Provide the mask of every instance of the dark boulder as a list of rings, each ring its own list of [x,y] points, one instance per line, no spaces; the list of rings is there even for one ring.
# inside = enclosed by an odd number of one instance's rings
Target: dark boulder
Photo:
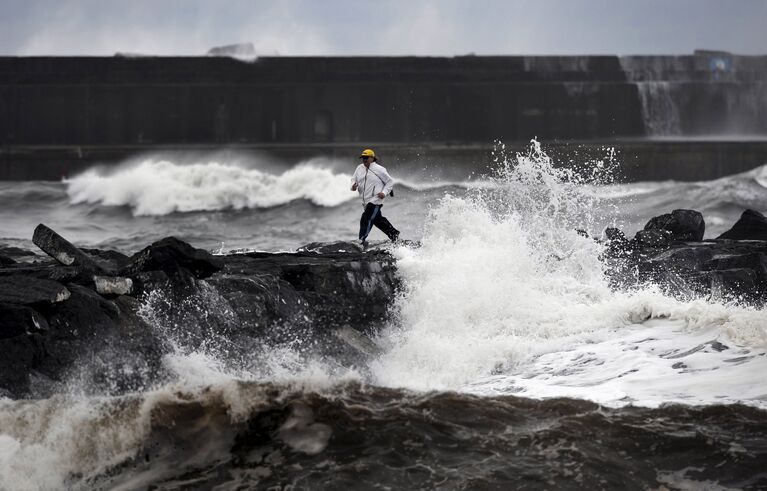
[[[109,250],[104,250],[88,248],[80,248],[83,252],[106,271],[116,271],[126,266],[130,257],[117,251]]]
[[[612,254],[616,254],[628,251],[631,247],[631,241],[628,240],[625,235],[620,229],[613,227],[607,227],[604,231],[605,244]]]
[[[718,254],[713,256],[706,264],[706,269],[713,271],[746,269],[754,272],[755,276],[759,281],[767,283],[767,252],[762,252],[756,251],[751,253],[739,254],[735,253],[731,254]]]
[[[739,301],[752,302],[759,298],[762,284],[753,270],[740,268],[742,269],[733,269],[713,271],[710,275],[711,281],[711,298],[718,301]]]
[[[0,254],[0,266],[6,266],[16,264],[17,262],[13,259],[9,257]]]
[[[747,209],[742,214],[739,220],[734,224],[732,228],[720,235],[717,239],[742,240],[767,240],[767,218],[761,213],[755,210]]]
[[[674,242],[672,231],[661,229],[652,229],[650,230],[641,230],[635,235],[633,247],[647,247],[654,248],[667,246],[673,242]]]
[[[0,340],[0,390],[14,397],[19,397],[28,392],[30,383],[30,375],[45,356],[45,348],[41,334],[25,334]]]
[[[767,302],[767,241],[741,241],[733,240],[690,242],[671,241],[669,230],[656,229],[640,231],[628,254],[614,254],[608,248],[606,256],[609,266],[607,274],[612,284],[619,288],[652,283],[661,287],[667,294],[686,300],[697,298],[710,298],[714,300],[762,306]],[[652,242],[648,238],[660,238]]]
[[[208,252],[204,250],[195,248],[189,244],[174,237],[168,237],[152,244],[129,258],[127,265],[119,272],[124,276],[133,276],[137,274],[152,271],[163,271],[169,276],[175,276],[184,271],[188,271],[195,277],[199,279],[206,278],[221,269],[219,261]]]
[[[171,278],[163,271],[148,271],[146,272],[136,273],[132,275],[133,285],[133,294],[137,296],[145,295],[155,290],[165,290],[170,291],[172,288]]]
[[[43,331],[48,329],[48,324],[44,317],[36,311],[28,307],[14,304],[0,303],[0,339],[4,339],[31,333]]]
[[[93,274],[77,267],[71,266],[62,266],[57,263],[47,262],[42,264],[19,264],[0,267],[0,277],[17,276],[23,276],[45,280],[49,280],[63,284],[74,283],[92,286],[93,282]]]
[[[41,361],[39,369],[45,375],[55,380],[60,379],[71,365],[83,352],[98,350],[109,344],[105,342],[118,330],[117,322],[120,312],[114,303],[105,299],[90,289],[77,285],[70,285],[72,295],[67,301],[49,308],[47,314],[49,330],[45,338],[46,355]]]
[[[672,211],[672,213],[658,216],[651,219],[644,227],[644,231],[655,230],[665,230],[671,232],[671,241],[702,241],[705,230],[705,223],[702,215],[699,211],[679,209]]]
[[[114,302],[107,300],[92,290],[78,285],[70,285],[71,295],[67,301],[53,307],[48,316],[50,327],[58,333],[64,333],[76,337],[88,336],[99,331],[113,327],[120,313]]]
[[[711,250],[705,247],[681,247],[668,250],[661,253],[648,259],[647,263],[662,269],[675,271],[679,270],[700,271],[706,269],[710,269],[708,263],[713,257]]]
[[[23,305],[41,305],[58,303],[68,299],[70,296],[70,291],[61,284],[55,281],[34,278],[24,275],[12,275],[10,276],[0,276],[0,302]]]

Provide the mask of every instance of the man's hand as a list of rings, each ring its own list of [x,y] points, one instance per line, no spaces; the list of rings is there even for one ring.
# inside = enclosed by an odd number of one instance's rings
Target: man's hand
[[[377,195],[378,198],[383,199],[384,199],[386,195],[382,192],[379,192]]]
[[[358,185],[355,181],[355,183],[353,183],[351,187],[351,191],[356,191],[358,187]]]

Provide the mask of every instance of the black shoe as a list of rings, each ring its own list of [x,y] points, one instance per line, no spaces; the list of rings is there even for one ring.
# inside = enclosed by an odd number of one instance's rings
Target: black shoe
[[[399,240],[400,232],[398,231],[396,231],[389,237],[392,242],[396,242]]]

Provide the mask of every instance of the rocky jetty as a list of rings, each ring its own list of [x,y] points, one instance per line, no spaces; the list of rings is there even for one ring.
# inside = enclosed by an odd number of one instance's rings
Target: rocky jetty
[[[376,329],[384,322],[388,307],[398,285],[393,258],[384,249],[363,251],[353,243],[312,244],[293,253],[254,252],[215,256],[172,237],[157,241],[129,258],[119,252],[77,248],[43,224],[35,230],[33,240],[51,259],[18,261],[7,256],[0,265],[0,390],[0,394],[13,397],[42,396],[59,388],[60,384],[78,377],[94,390],[118,392],[137,389],[163,379],[162,356],[174,349],[206,349],[214,338],[239,348],[241,357],[254,356],[253,349],[288,343],[306,344],[352,363],[356,356],[364,355],[353,335]],[[30,259],[23,251],[13,251],[16,257]]]
[[[726,301],[763,307],[767,299],[767,219],[756,210],[746,210],[732,228],[714,240],[702,240],[706,224],[701,213],[693,210],[675,210],[670,213],[653,218],[630,241],[617,229],[606,230],[607,246],[606,259],[609,264],[608,273],[616,286],[624,288],[651,283],[657,284],[668,293],[681,299],[706,298],[716,301]]]
[[[400,286],[394,259],[384,246],[362,250],[358,244],[343,242],[309,244],[291,253],[241,252],[217,257],[170,236],[154,243],[130,257],[115,251],[79,248],[44,225],[37,226],[32,239],[48,256],[13,248],[0,249],[0,396],[39,397],[61,390],[66,383],[74,380],[79,390],[119,393],[144,388],[169,376],[162,359],[166,354],[182,351],[226,350],[226,358],[246,365],[258,362],[260,352],[285,346],[314,355],[326,355],[346,367],[377,353],[378,347],[368,338],[386,322],[387,313]],[[607,229],[604,253],[607,272],[615,288],[630,289],[653,283],[681,299],[702,298],[764,307],[767,292],[767,219],[757,211],[747,210],[731,230],[714,240],[703,240],[706,225],[699,211],[676,210],[652,219],[630,240],[618,229]]]

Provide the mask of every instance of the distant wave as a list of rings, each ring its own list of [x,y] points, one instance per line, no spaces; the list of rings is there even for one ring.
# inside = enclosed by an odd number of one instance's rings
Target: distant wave
[[[748,174],[752,175],[755,181],[761,186],[767,189],[767,164],[760,167],[749,172]]]
[[[688,207],[702,211],[716,211],[722,208],[751,208],[763,211],[767,210],[767,164],[751,170],[707,181],[652,181],[618,184],[606,186],[593,186],[590,190],[594,195],[604,199],[654,203],[663,207],[657,211],[662,213],[668,206]]]
[[[268,208],[282,205],[301,198],[321,207],[334,207],[355,199],[358,195],[349,191],[350,175],[335,172],[320,161],[303,162],[279,175],[235,164],[212,162],[182,164],[167,160],[146,159],[137,163],[123,164],[115,169],[95,168],[65,181],[70,204],[88,203],[109,206],[128,206],[136,216],[165,215],[176,212],[211,211],[215,210]],[[428,191],[452,187],[468,188],[491,186],[485,181],[453,181],[418,182],[397,179],[397,188],[418,191]]]
[[[166,160],[145,160],[137,164],[120,166],[115,170],[92,169],[65,182],[71,203],[97,203],[107,206],[129,206],[135,215],[165,215],[176,212],[208,211],[227,209],[245,209],[274,207],[300,199],[308,200],[318,206],[329,207],[337,206],[356,197],[349,189],[350,175],[336,174],[330,169],[314,165],[310,162],[298,165],[278,175],[244,167],[213,162],[182,165]]]

